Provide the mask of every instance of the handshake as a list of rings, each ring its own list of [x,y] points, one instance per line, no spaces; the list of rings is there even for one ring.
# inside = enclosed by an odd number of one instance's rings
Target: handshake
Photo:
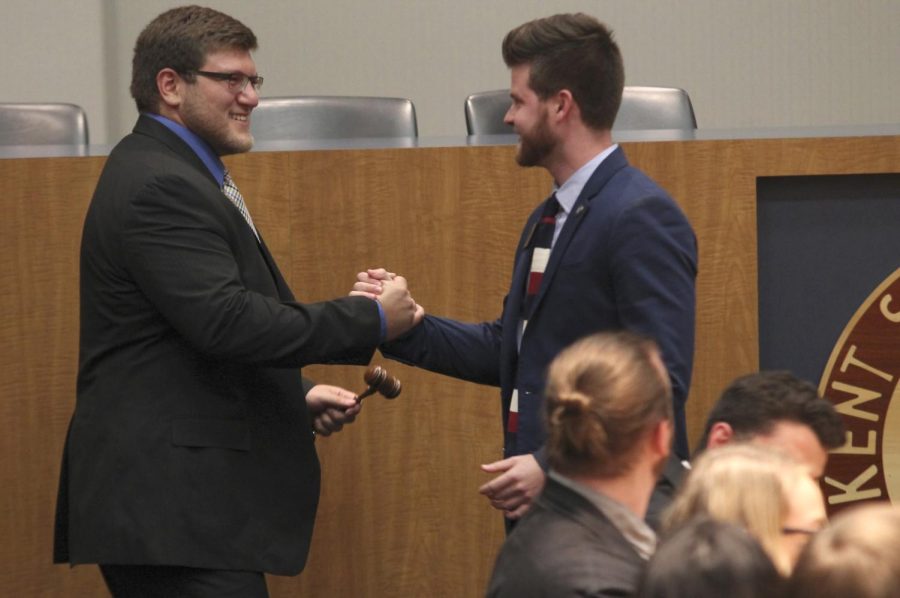
[[[377,391],[391,399],[400,393],[400,383],[380,367],[375,367],[366,372],[365,378],[368,388],[359,395],[340,387],[318,383],[310,389],[305,398],[307,407],[312,417],[312,425],[315,433],[324,436],[340,431],[344,426],[354,421],[362,406],[361,399]],[[424,309],[415,302],[409,292],[405,278],[383,269],[371,269],[357,274],[357,281],[350,292],[350,296],[363,296],[378,301],[382,307],[387,327],[386,340],[393,340],[421,322],[425,314]]]
[[[366,270],[357,274],[357,282],[353,285],[350,296],[364,296],[377,301],[381,304],[385,317],[387,328],[386,340],[393,340],[421,322],[425,314],[424,309],[416,303],[409,292],[406,279],[382,268]]]

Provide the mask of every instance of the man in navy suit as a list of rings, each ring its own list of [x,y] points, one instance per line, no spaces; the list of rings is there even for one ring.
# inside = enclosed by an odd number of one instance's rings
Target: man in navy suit
[[[622,98],[624,71],[621,55],[609,29],[590,16],[563,14],[528,22],[510,31],[503,42],[503,58],[510,68],[512,105],[504,119],[520,135],[516,160],[523,166],[541,166],[551,173],[556,187],[555,195],[535,209],[527,221],[514,256],[512,282],[499,319],[474,325],[432,316],[398,340],[381,346],[385,356],[451,376],[500,387],[506,438],[504,459],[483,466],[484,471],[499,474],[479,490],[510,519],[520,518],[544,484],[547,462],[544,452],[545,433],[540,416],[547,366],[559,351],[581,337],[598,331],[628,329],[649,336],[659,344],[673,389],[675,452],[684,459],[688,454],[684,409],[689,387],[693,355],[697,261],[696,239],[688,220],[669,195],[645,175],[629,165],[622,148],[612,142],[611,129]],[[376,297],[391,274],[382,268],[360,273],[353,292]]]
[[[262,82],[250,53],[257,46],[253,31],[229,16],[207,8],[187,6],[162,13],[142,31],[135,46],[131,91],[141,114],[134,129],[109,155],[85,219],[80,261],[81,319],[77,399],[63,458],[56,523],[55,562],[97,563],[114,597],[160,596],[261,598],[268,595],[263,572],[293,576],[305,566],[319,494],[319,467],[312,432],[327,434],[338,429],[358,411],[353,392],[304,380],[298,368],[310,363],[367,363],[378,344],[407,330],[414,322],[415,306],[403,280],[392,281],[378,303],[355,296],[306,305],[295,300],[219,156],[248,151],[254,141],[248,128]]]

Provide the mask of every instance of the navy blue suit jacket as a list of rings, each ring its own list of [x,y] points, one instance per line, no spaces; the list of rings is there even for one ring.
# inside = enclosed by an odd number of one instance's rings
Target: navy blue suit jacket
[[[500,386],[505,427],[513,389],[519,390],[519,427],[516,447],[506,446],[506,456],[539,452],[546,438],[540,409],[548,364],[564,348],[586,335],[601,331],[625,329],[649,335],[658,342],[673,385],[676,433],[675,452],[685,458],[688,454],[684,407],[690,382],[694,342],[697,249],[695,235],[685,216],[669,195],[642,172],[630,166],[621,148],[617,148],[599,165],[582,190],[554,246],[519,349],[516,343],[525,285],[530,268],[531,249],[527,242],[544,206],[540,204],[527,220],[515,254],[512,281],[500,319],[473,324],[432,316],[398,340],[381,347],[385,356],[444,374],[479,383]]]

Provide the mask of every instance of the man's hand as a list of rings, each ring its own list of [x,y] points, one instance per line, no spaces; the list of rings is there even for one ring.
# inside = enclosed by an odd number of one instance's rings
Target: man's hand
[[[356,295],[365,296],[371,299],[377,299],[382,290],[382,282],[388,280],[392,280],[397,276],[396,273],[390,272],[383,268],[377,268],[357,273],[357,281],[353,286],[350,295]]]
[[[482,486],[478,491],[487,497],[494,508],[504,511],[505,518],[518,519],[526,513],[535,497],[539,494],[545,484],[545,473],[532,455],[519,455],[481,466],[484,472],[501,474]]]
[[[387,341],[395,338],[421,322],[425,314],[424,309],[413,300],[408,290],[406,279],[382,268],[377,268],[358,273],[357,280],[352,289],[350,295],[363,296],[380,301],[382,305],[387,323]]]
[[[355,394],[342,388],[330,385],[319,384],[311,388],[305,398],[309,412],[313,417],[312,427],[318,435],[327,436],[334,432],[340,431],[344,425],[353,422],[361,409],[361,403],[357,403]]]

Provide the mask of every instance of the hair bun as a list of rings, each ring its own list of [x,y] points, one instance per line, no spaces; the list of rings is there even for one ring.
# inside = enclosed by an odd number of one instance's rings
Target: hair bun
[[[555,399],[556,406],[553,410],[553,419],[557,421],[562,418],[568,416],[579,416],[589,409],[590,403],[589,397],[583,393],[575,390],[569,390],[558,393]]]
[[[590,401],[589,397],[583,393],[575,390],[570,390],[568,391],[560,392],[557,398],[557,400],[560,404],[573,407],[578,406],[585,407],[589,405]]]

